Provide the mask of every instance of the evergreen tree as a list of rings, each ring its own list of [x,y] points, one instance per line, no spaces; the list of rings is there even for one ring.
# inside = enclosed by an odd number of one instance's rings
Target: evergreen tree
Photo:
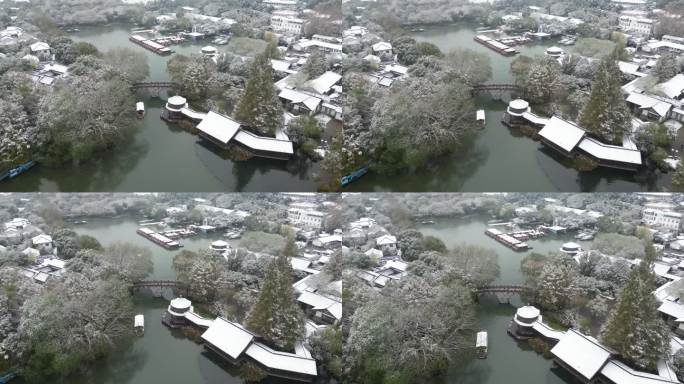
[[[268,264],[263,283],[258,299],[249,312],[246,323],[248,328],[263,337],[266,342],[280,349],[291,350],[296,342],[303,336],[304,328],[303,329],[304,319],[303,314],[296,302],[292,282],[293,271],[288,253],[293,254],[291,246],[294,246],[294,239],[289,236],[288,241],[292,245],[286,245],[283,251]]]
[[[672,189],[675,191],[684,191],[684,162],[680,160],[672,176]]]
[[[610,314],[602,333],[602,341],[621,355],[624,360],[640,369],[656,370],[657,361],[667,354],[669,332],[666,324],[659,315],[657,310],[658,304],[652,292],[655,287],[655,277],[651,268],[657,254],[650,240],[645,239],[645,256],[639,266],[633,269],[627,282],[619,295],[617,304]]]
[[[315,78],[321,75],[326,72],[327,68],[327,61],[324,53],[317,50],[308,57],[306,62],[302,69],[306,73],[309,78]]]
[[[274,135],[276,130],[282,124],[282,110],[273,83],[273,72],[270,61],[269,54],[266,52],[256,56],[253,61],[250,68],[250,75],[243,94],[237,106],[235,117],[243,123],[263,134]]]
[[[662,55],[657,62],[654,68],[654,72],[660,82],[666,81],[678,74],[679,70],[679,66],[677,62],[677,56],[669,52]]]
[[[609,55],[600,62],[592,84],[590,98],[580,115],[580,125],[592,133],[611,143],[617,143],[621,141],[624,134],[629,129],[631,118],[630,112],[622,95],[620,83],[621,74],[615,60],[615,55]]]

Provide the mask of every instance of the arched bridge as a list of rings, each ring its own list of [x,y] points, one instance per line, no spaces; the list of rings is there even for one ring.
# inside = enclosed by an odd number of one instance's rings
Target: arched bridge
[[[520,285],[492,285],[488,286],[478,287],[475,291],[476,294],[499,293],[511,293],[515,294],[522,293],[531,289],[531,288],[526,286]]]
[[[178,84],[173,82],[137,82],[139,83],[135,83],[130,87],[135,90],[140,89],[168,89],[173,88],[178,86]]]
[[[492,285],[480,287],[474,290],[475,300],[479,299],[480,296],[485,295],[491,295],[496,297],[498,301],[502,303],[509,302],[513,296],[519,295],[530,290],[531,288],[526,286],[520,285]]]
[[[473,86],[471,90],[472,95],[475,96],[482,93],[489,93],[493,95],[500,95],[506,92],[511,92],[522,95],[523,91],[521,87],[515,84],[505,84],[501,83],[499,84],[482,84]]]
[[[158,289],[171,288],[171,289],[184,291],[186,295],[190,287],[185,283],[180,281],[172,280],[142,280],[133,283],[132,291],[136,291],[145,288],[154,289],[152,290]]]

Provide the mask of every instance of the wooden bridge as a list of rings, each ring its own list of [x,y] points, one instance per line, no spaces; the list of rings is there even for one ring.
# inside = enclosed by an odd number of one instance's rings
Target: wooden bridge
[[[511,297],[530,291],[531,289],[530,287],[521,285],[492,285],[480,287],[474,290],[474,292],[476,299],[483,295],[492,295],[496,297],[501,302],[510,302]]]
[[[132,289],[134,292],[143,289],[150,289],[155,293],[159,292],[159,297],[163,289],[169,288],[175,290],[183,291],[186,297],[188,295],[189,287],[187,284],[180,281],[172,280],[142,280],[133,283]]]
[[[523,95],[523,89],[519,86],[515,84],[482,84],[473,86],[471,90],[471,95],[476,96],[483,93],[487,93],[498,99],[502,98],[503,94],[509,92],[518,95]]]
[[[180,86],[176,83],[172,82],[140,82],[132,84],[131,88],[134,91],[146,91],[153,95],[158,95],[163,91],[168,91],[174,89],[176,89]]]

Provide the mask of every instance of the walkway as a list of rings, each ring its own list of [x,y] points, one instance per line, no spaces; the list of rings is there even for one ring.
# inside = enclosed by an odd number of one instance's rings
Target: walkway
[[[186,99],[180,96],[173,96],[167,101],[166,108],[170,114],[180,114],[185,117],[198,122],[197,129],[202,137],[224,148],[233,142],[248,150],[252,155],[269,158],[285,160],[294,154],[293,144],[281,130],[273,137],[260,136],[244,129],[240,123],[227,116],[212,111],[205,113],[195,111],[188,107]]]

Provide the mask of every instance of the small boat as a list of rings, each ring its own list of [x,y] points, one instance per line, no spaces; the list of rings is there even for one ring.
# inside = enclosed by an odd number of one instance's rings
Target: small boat
[[[420,222],[422,223],[420,224],[428,225],[435,224],[435,221],[431,220],[425,220]]]
[[[476,342],[476,350],[478,358],[483,359],[487,358],[488,342],[488,335],[486,331],[481,331],[477,333]]]
[[[5,384],[12,380],[12,379],[16,378],[16,374],[12,372],[3,372],[5,373],[0,373],[0,384]]]
[[[36,164],[33,160],[29,160],[29,161],[16,167],[9,170],[1,174],[0,175],[0,181],[7,179],[11,179],[16,177],[25,172],[35,165]]]
[[[352,182],[357,180],[367,173],[368,172],[368,168],[369,167],[365,166],[348,175],[341,178],[340,183],[342,187],[346,187],[348,185]]]
[[[136,105],[136,112],[139,119],[140,119],[144,118],[145,114],[145,107],[143,102],[137,102]]]
[[[141,337],[144,333],[144,315],[140,314],[134,316],[134,326],[136,333]]]
[[[485,111],[481,109],[476,111],[476,120],[478,121],[482,121],[484,125],[486,117],[485,116]]]

